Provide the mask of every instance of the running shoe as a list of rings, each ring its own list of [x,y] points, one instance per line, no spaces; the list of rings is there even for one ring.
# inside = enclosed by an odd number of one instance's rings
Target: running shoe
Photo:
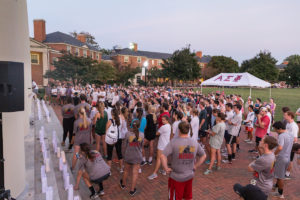
[[[285,175],[285,180],[291,180],[291,176],[289,175],[290,176]]]
[[[206,160],[205,163],[206,164],[210,165],[208,164],[210,164],[210,160]]]
[[[130,195],[133,196],[136,194],[137,190],[135,187],[134,190],[129,192]]]
[[[221,167],[219,165],[216,169],[217,171],[221,170]]]
[[[258,151],[254,149],[252,150],[247,151],[250,153],[256,153]]]
[[[148,166],[149,165],[152,165],[152,161],[147,161]]]
[[[205,170],[204,175],[208,175],[208,174],[212,173],[212,170],[206,169],[206,172]]]
[[[123,185],[123,180],[121,178],[119,183],[122,190],[123,189],[124,190],[125,189],[125,185]]]
[[[93,200],[98,198],[99,197],[97,193],[90,195],[90,199],[92,199]]]
[[[142,166],[146,165],[146,161],[142,161],[140,165],[141,166]]]
[[[255,142],[251,141],[246,142],[249,144],[253,144]]]
[[[98,195],[102,196],[106,193],[102,190],[98,192]]]
[[[166,175],[167,175],[166,171],[162,169],[160,169],[159,172],[160,173],[165,176]]]
[[[152,180],[157,178],[159,176],[155,173],[154,173],[149,176],[148,177],[149,180]]]
[[[250,139],[246,139],[246,140],[243,141],[245,142],[250,142]]]
[[[278,198],[283,199],[285,198],[283,194],[279,194],[278,192],[273,192],[275,193],[271,193],[271,195]]]

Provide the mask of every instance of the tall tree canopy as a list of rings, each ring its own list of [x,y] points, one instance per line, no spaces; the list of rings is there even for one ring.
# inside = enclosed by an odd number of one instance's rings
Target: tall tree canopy
[[[84,83],[104,82],[115,79],[116,76],[115,69],[112,65],[103,62],[99,63],[89,57],[85,58],[86,57],[78,57],[71,54],[64,54],[59,60],[54,62],[55,70],[48,70],[45,75],[46,78],[51,78],[56,80],[67,81],[72,81],[74,85],[76,83],[81,83],[86,84]]]
[[[172,85],[175,81],[184,80],[182,81],[187,81],[194,80],[200,77],[200,67],[197,62],[195,58],[195,54],[191,52],[190,47],[191,46],[188,46],[180,50],[175,51],[169,59],[164,60],[164,63],[162,64],[163,72],[164,76],[168,78],[172,81]]]
[[[100,50],[100,46],[99,45],[96,41],[94,36],[88,32],[82,31],[79,33],[76,32],[78,31],[75,31],[68,33],[75,38],[77,38],[78,34],[84,34],[86,38],[86,43],[90,45],[99,50]]]
[[[270,52],[264,51],[262,51],[253,58],[252,59],[243,61],[243,62],[240,69],[241,72],[248,72],[255,76],[264,80],[273,81],[273,82],[277,80],[278,79],[279,71],[276,67],[277,60],[273,57],[272,56]]]
[[[238,62],[234,60],[230,57],[222,56],[213,56],[210,62],[208,63],[205,75],[204,79],[205,78],[209,78],[216,75],[220,73],[234,73],[239,71],[239,69]]]
[[[284,70],[280,75],[280,80],[283,80],[287,82],[287,84],[294,86],[299,86],[300,84],[300,55],[291,55],[284,60],[287,61],[288,61],[287,67]]]

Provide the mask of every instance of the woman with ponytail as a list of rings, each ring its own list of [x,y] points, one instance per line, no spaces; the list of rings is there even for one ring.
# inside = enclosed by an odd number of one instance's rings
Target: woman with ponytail
[[[82,177],[85,183],[88,187],[91,193],[90,197],[91,199],[95,199],[100,195],[104,195],[103,181],[107,179],[110,175],[110,169],[109,167],[104,160],[99,152],[95,150],[91,150],[90,145],[86,143],[81,143],[80,146],[79,164],[79,169],[77,174],[76,183],[74,187],[75,190],[78,190],[81,177]],[[94,184],[98,185],[99,190],[96,192],[92,184]]]
[[[143,135],[139,130],[140,125],[140,121],[139,120],[135,120],[132,124],[132,131],[126,133],[125,142],[125,147],[124,162],[125,166],[123,176],[121,180],[120,181],[120,187],[125,190],[127,179],[130,169],[132,170],[132,178],[130,190],[129,194],[133,197],[136,193],[136,186],[140,165],[142,161],[142,153],[143,139],[144,139]]]
[[[100,102],[97,104],[97,108],[98,112],[95,116],[93,120],[94,125],[95,124],[96,142],[96,150],[100,152],[100,141],[102,142],[103,148],[103,154],[106,159],[107,157],[107,149],[105,143],[105,137],[106,125],[108,121],[108,115],[106,111],[105,112],[105,107],[104,102]]]
[[[79,115],[79,117],[74,123],[73,133],[74,137],[74,150],[71,169],[72,170],[75,168],[77,160],[79,156],[80,144],[84,143],[91,144],[91,140],[92,124],[90,119],[86,117],[86,112],[84,108],[81,108],[78,113]]]
[[[116,147],[116,151],[120,167],[120,171],[122,174],[123,170],[123,166],[122,147],[122,142],[120,130],[121,130],[121,122],[118,109],[114,108],[113,108],[111,112],[112,119],[107,122],[106,127],[106,131],[108,130],[110,126],[112,126],[116,125],[118,130],[118,139],[116,143],[114,144],[110,144],[106,143],[107,147],[107,163],[111,168],[112,154],[114,146]]]

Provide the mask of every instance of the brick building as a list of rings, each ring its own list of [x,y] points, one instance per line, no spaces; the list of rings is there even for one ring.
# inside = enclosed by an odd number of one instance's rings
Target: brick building
[[[102,55],[100,51],[94,47],[86,43],[86,38],[84,34],[78,34],[77,38],[71,37],[73,36],[58,31],[52,33],[46,34],[46,22],[43,20],[34,20],[34,38],[30,39],[31,62],[32,66],[32,79],[39,85],[46,85],[48,81],[43,76],[47,70],[54,70],[53,61],[57,60],[63,54],[60,52],[64,51],[78,56],[88,57],[88,56],[100,62]]]

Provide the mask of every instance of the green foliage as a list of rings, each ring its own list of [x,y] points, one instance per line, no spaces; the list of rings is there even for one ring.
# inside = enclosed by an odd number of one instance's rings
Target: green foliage
[[[276,67],[277,60],[273,57],[272,57],[270,52],[262,51],[253,58],[249,60],[243,61],[243,62],[240,69],[241,72],[248,72],[253,75],[264,80],[272,81],[273,82],[277,80],[278,79],[279,71]]]
[[[211,77],[220,73],[234,73],[239,71],[239,69],[238,62],[234,60],[230,57],[222,56],[213,56],[211,60],[208,64],[208,68],[209,68],[213,69],[214,73],[214,74],[211,75]]]
[[[281,80],[285,80],[287,84],[288,84],[292,86],[299,86],[300,82],[300,56],[298,55],[291,55],[284,60],[289,62],[288,63],[288,64],[284,71],[280,74],[280,78]]]
[[[74,85],[76,83],[80,83],[84,84],[88,82],[90,83],[99,82],[105,82],[109,80],[115,79],[115,69],[112,65],[103,62],[99,63],[89,57],[85,58],[86,57],[78,57],[71,54],[64,54],[59,60],[54,62],[55,69],[51,71],[49,70],[46,72],[45,77],[63,81],[72,81]]]
[[[134,78],[136,74],[141,73],[141,68],[139,67],[133,68],[129,65],[125,66],[117,66],[117,70],[116,77],[115,81],[118,83],[123,83],[121,84],[127,85],[128,81]]]
[[[194,80],[200,77],[200,67],[197,62],[195,58],[195,54],[191,52],[190,47],[189,45],[188,47],[175,51],[172,56],[168,59],[164,60],[163,65],[162,63],[163,72],[163,76],[170,79],[172,82],[181,80],[186,81]]]
[[[158,68],[159,67],[153,66],[155,67],[150,68],[147,73],[147,77],[149,82],[153,81],[154,82],[159,78],[160,78],[164,77],[163,72],[164,71]]]
[[[89,32],[81,31],[79,34],[84,34],[86,38],[86,43],[90,45],[91,46],[92,46],[97,49],[100,50],[100,48],[99,44],[95,41],[95,37],[91,34]],[[75,38],[77,38],[78,35],[77,31],[73,31],[73,32],[68,33]]]

